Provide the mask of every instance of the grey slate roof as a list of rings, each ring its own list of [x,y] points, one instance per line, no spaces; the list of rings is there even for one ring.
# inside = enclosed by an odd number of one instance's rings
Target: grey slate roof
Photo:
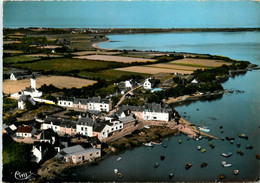
[[[84,151],[85,149],[80,145],[77,145],[73,146],[62,149],[62,151],[66,153],[66,154],[70,154],[75,153],[80,151]]]
[[[63,127],[67,126],[66,127],[76,128],[76,122],[74,121],[67,120],[55,118],[53,117],[47,117],[46,119],[45,117],[45,122],[43,123],[51,124],[51,122],[55,125],[61,126]]]
[[[58,100],[68,101],[72,101],[73,103],[74,99],[73,97],[58,97]]]
[[[92,97],[94,98],[90,98],[88,99],[90,103],[107,103],[108,104],[109,103],[109,99],[101,99],[101,97]]]
[[[88,105],[87,104],[89,100],[87,99],[85,99],[75,98],[73,102],[75,104],[79,104],[80,103],[84,105]]]
[[[82,117],[84,118],[79,118],[77,122],[77,124],[85,125],[89,126],[93,126],[95,123],[95,121],[91,118],[86,117],[88,118],[86,118]]]
[[[130,122],[135,121],[135,117],[134,119],[133,115],[130,115],[123,118],[120,118],[120,120],[122,123],[126,123]]]
[[[93,131],[98,132],[100,132],[105,128],[106,124],[102,123],[97,123],[94,128]]]

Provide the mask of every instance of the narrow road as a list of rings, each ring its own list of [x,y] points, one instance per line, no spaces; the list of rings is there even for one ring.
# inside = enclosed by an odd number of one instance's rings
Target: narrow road
[[[113,114],[121,103],[123,102],[126,96],[126,95],[131,93],[135,90],[141,87],[143,85],[140,85],[138,86],[134,88],[133,88],[126,93],[121,97],[119,101],[116,105],[115,108],[108,113],[108,116]]]

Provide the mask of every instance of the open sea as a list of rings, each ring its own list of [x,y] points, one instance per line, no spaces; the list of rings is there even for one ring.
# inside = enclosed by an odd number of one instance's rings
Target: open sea
[[[119,154],[110,156],[100,162],[98,166],[89,167],[83,166],[71,169],[64,173],[63,181],[169,181],[168,174],[173,172],[174,176],[171,181],[217,181],[220,173],[227,175],[224,181],[235,181],[256,180],[259,176],[259,160],[255,159],[255,154],[260,154],[260,70],[254,70],[230,79],[222,85],[225,89],[245,91],[242,93],[225,94],[219,99],[207,101],[197,101],[174,108],[183,116],[192,123],[210,127],[210,134],[221,138],[230,137],[235,137],[234,144],[230,144],[228,141],[212,140],[216,148],[210,149],[208,139],[203,139],[199,141],[193,140],[184,135],[170,137],[163,140],[163,144],[167,144],[167,149],[161,146],[149,147],[139,147],[127,150]],[[203,28],[212,27],[260,27],[260,3],[252,1],[168,1],[159,2],[155,1],[134,1],[126,2],[118,1],[108,2],[98,1],[88,2],[6,2],[4,6],[4,27],[85,27],[108,28],[122,27],[139,28],[143,27],[150,28],[176,28],[181,27],[194,28],[199,27]],[[174,33],[115,35],[107,36],[114,42],[100,43],[100,47],[116,49],[128,49],[151,50],[202,53],[227,56],[234,59],[245,60],[260,65],[260,32],[220,32],[204,33]],[[123,175],[122,179],[118,178],[113,171],[116,167]],[[230,151],[234,154],[229,158],[225,158],[219,155]],[[248,140],[238,138],[238,133],[243,133],[249,136]],[[221,160],[233,165],[226,168],[222,167]],[[197,150],[198,145],[207,150],[204,154]],[[240,156],[235,152],[239,149],[244,152],[244,156]],[[188,170],[184,168],[189,161],[193,166]],[[239,175],[233,175],[233,169],[239,169]],[[202,162],[208,163],[208,167],[200,168]],[[252,150],[246,149],[247,144],[255,146]],[[154,170],[154,164],[159,161],[159,167]],[[166,157],[164,161],[160,161],[160,154]],[[237,142],[242,143],[240,148],[236,147]],[[223,125],[223,134],[218,128]],[[115,161],[119,157],[123,158],[120,162]],[[178,143],[179,139],[183,140],[182,144]]]

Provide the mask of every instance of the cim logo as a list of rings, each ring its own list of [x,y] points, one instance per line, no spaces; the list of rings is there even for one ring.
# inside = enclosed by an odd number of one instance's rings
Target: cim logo
[[[22,172],[16,171],[14,175],[14,177],[18,180],[26,180],[30,179],[30,178],[33,173],[31,171],[29,172]]]

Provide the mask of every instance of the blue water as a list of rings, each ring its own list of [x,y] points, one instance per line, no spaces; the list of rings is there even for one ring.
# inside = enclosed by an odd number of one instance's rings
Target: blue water
[[[16,28],[19,27],[48,27],[69,28],[71,27],[90,28],[188,28],[209,27],[213,28],[238,27],[260,27],[260,3],[252,1],[204,1],[153,1],[111,1],[107,2],[103,1],[73,1],[62,2],[58,1],[40,2],[35,1],[33,2],[27,1],[9,2],[4,2],[4,17],[3,21],[4,27]]]
[[[192,140],[186,141],[187,137],[183,135],[167,138],[162,142],[169,147],[156,146],[152,148],[144,147],[140,147],[128,150],[121,154],[112,156],[104,160],[97,166],[89,168],[83,167],[73,169],[71,173],[76,173],[78,177],[74,177],[69,174],[68,179],[78,181],[169,181],[168,174],[172,172],[176,176],[171,180],[178,181],[213,181],[218,179],[219,174],[224,173],[226,176],[225,181],[255,180],[259,172],[259,161],[254,156],[260,152],[259,136],[260,132],[260,70],[248,71],[245,75],[240,75],[230,79],[222,85],[226,89],[241,90],[245,93],[235,94],[226,94],[220,99],[208,101],[199,101],[181,106],[175,108],[180,114],[193,123],[207,126],[211,129],[210,134],[214,135],[221,138],[230,137],[236,137],[233,145],[227,141],[213,140],[216,149],[211,149],[208,145],[209,141],[205,138],[200,141]],[[260,32],[226,33],[218,32],[216,33],[178,33],[156,34],[113,35],[108,39],[119,42],[103,43],[99,45],[107,48],[151,50],[169,51],[180,51],[205,53],[229,56],[236,59],[247,60],[253,63],[260,65]],[[124,175],[123,179],[119,179],[113,172],[115,167]],[[238,133],[246,133],[249,137],[248,141],[237,137]],[[219,154],[230,151],[234,154],[229,158],[224,158]],[[232,164],[232,167],[226,168],[222,167],[221,161],[225,161]],[[190,161],[193,165],[189,170],[185,170],[184,165]],[[200,145],[208,151],[202,153],[195,148]],[[236,153],[239,148],[245,153],[242,157]],[[233,173],[233,169],[239,169],[240,173],[236,177]],[[255,146],[251,151],[245,148],[247,144]],[[200,168],[200,163],[207,162],[208,166],[204,168]],[[153,168],[154,163],[158,161],[161,165],[156,169]],[[165,155],[166,159],[162,162],[159,155]],[[115,162],[118,156],[122,157],[121,162]],[[241,148],[236,147],[237,141],[241,143]],[[179,139],[184,140],[181,145],[177,144]],[[219,126],[222,125],[224,133],[221,133]]]

